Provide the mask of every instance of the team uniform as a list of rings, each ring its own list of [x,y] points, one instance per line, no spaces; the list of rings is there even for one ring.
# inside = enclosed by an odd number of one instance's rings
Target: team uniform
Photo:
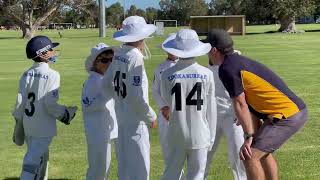
[[[150,107],[148,97],[148,81],[144,66],[143,56],[140,50],[134,47],[126,45],[122,45],[115,53],[113,60],[104,77],[104,88],[108,91],[114,93],[116,115],[118,122],[118,146],[119,180],[145,180],[149,179],[150,163],[150,148],[148,126],[149,123],[154,121],[157,117],[153,109]]]
[[[271,153],[278,149],[283,144],[307,122],[307,108],[303,101],[292,92],[283,81],[281,78],[264,65],[243,56],[232,54],[226,56],[219,68],[219,77],[228,91],[231,98],[236,97],[243,93],[245,94],[247,103],[250,111],[260,119],[264,120],[263,126],[259,128],[253,139],[252,147],[267,153]]]
[[[217,104],[217,124],[216,135],[213,147],[208,153],[207,162],[206,172],[205,176],[207,176],[209,172],[211,163],[214,155],[218,147],[220,141],[223,134],[226,136],[228,145],[228,157],[230,165],[232,169],[233,175],[235,180],[247,180],[246,175],[245,168],[243,164],[240,159],[239,154],[240,149],[244,141],[243,134],[244,136],[241,126],[237,126],[235,122],[234,123],[235,116],[231,99],[227,91],[224,87],[222,83],[219,78],[218,72],[219,66],[214,65],[209,67],[209,68],[213,73],[215,81],[215,92]]]
[[[21,178],[23,180],[39,179],[41,170],[47,166],[45,162],[48,158],[49,154],[49,146],[51,143],[53,137],[57,135],[56,119],[61,119],[64,115],[66,111],[66,107],[57,103],[59,97],[60,77],[59,73],[49,68],[49,64],[42,62],[38,63],[34,63],[32,67],[25,72],[20,79],[19,88],[16,104],[13,114],[14,118],[23,122],[25,136],[25,140],[27,144],[27,152],[24,157]]]
[[[163,72],[161,76],[161,95],[171,110],[170,115],[167,134],[168,146],[168,162],[166,165],[163,177],[164,180],[178,180],[186,159],[188,166],[188,171],[187,180],[202,180],[204,176],[206,164],[208,148],[212,145],[215,137],[216,121],[216,106],[214,80],[212,72],[208,69],[200,65],[192,58],[189,59],[181,59],[172,67]]]
[[[160,86],[161,82],[160,80],[162,72],[176,64],[178,60],[173,61],[167,59],[167,60],[160,64],[156,69],[154,74],[154,78],[152,86],[152,91],[153,97],[159,109],[167,105],[165,101],[161,96],[160,90],[161,92]],[[167,136],[168,125],[168,121],[164,118],[161,112],[159,112],[158,115],[158,122],[160,139],[160,143],[165,163],[168,162],[168,144],[166,136]]]
[[[118,135],[118,129],[117,122],[115,114],[114,105],[114,100],[109,96],[103,93],[102,85],[102,81],[103,75],[90,70],[88,78],[84,84],[82,92],[82,107],[84,122],[85,131],[87,143],[88,155],[88,168],[86,178],[88,180],[103,180],[108,179],[109,172],[111,160],[111,146],[112,140],[116,139]]]
[[[162,107],[166,106],[165,100],[161,97],[161,90],[160,86],[161,82],[161,76],[162,72],[169,68],[173,66],[177,63],[178,59],[174,60],[174,61],[167,59],[167,60],[160,64],[158,66],[155,71],[154,76],[154,78],[152,86],[152,91],[153,97],[159,109],[164,108]],[[168,128],[168,122],[163,116],[161,112],[162,111],[159,111],[158,116],[158,125],[159,129],[160,143],[163,156],[165,164],[169,163],[168,150],[167,134]],[[182,170],[180,178],[181,180],[184,179],[184,175],[183,170]]]

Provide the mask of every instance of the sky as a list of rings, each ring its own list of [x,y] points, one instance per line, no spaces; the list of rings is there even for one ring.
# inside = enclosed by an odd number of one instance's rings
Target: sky
[[[130,6],[134,4],[135,5],[139,8],[144,9],[146,9],[148,7],[153,7],[158,9],[160,8],[159,5],[159,1],[161,0],[106,0],[107,4],[107,6],[109,6],[117,2],[120,2],[123,6],[123,2],[125,1],[125,5],[126,9],[129,9]],[[211,0],[206,0],[207,2]]]

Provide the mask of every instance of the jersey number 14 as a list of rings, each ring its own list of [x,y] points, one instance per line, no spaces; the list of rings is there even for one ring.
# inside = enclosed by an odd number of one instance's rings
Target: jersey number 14
[[[192,89],[188,95],[186,99],[186,105],[193,105],[197,106],[197,111],[200,111],[203,104],[203,99],[201,99],[202,82],[197,82]],[[175,99],[176,111],[181,111],[182,109],[181,92],[181,83],[176,83],[172,89],[171,91],[171,95],[175,94]],[[197,94],[196,99],[192,99],[195,93]]]

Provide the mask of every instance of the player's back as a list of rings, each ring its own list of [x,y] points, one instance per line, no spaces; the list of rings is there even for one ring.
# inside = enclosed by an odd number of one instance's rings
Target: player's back
[[[212,72],[208,69],[200,65],[193,60],[180,60],[176,65],[163,72],[161,78],[162,82],[161,87],[161,93],[162,95],[170,106],[171,112],[169,122],[169,129],[168,133],[169,139],[169,143],[181,143],[187,148],[192,149],[208,147],[210,143],[210,134],[208,121],[211,121],[207,117],[207,110],[209,102],[209,99],[214,98],[214,81]]]
[[[108,72],[108,78],[112,78],[114,91],[115,95],[115,106],[117,117],[119,124],[124,123],[139,123],[139,121],[144,120],[145,114],[143,114],[145,106],[139,102],[148,102],[148,81],[146,73],[144,67],[143,57],[137,48],[132,47],[130,46],[124,45],[119,49],[117,50],[114,56],[113,61],[110,67],[110,72]],[[128,122],[127,119],[131,119]]]
[[[22,91],[23,97],[25,99],[23,121],[25,130],[27,135],[42,137],[52,136],[56,135],[56,120],[54,116],[49,115],[46,109],[46,102],[47,96],[59,96],[58,91],[60,79],[59,74],[55,71],[49,68],[48,63],[35,63],[32,67],[23,74],[20,80],[20,91]]]

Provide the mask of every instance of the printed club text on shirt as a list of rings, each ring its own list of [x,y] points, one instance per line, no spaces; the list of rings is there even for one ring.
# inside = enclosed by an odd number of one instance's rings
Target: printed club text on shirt
[[[28,76],[36,78],[39,78],[48,79],[48,75],[38,73],[28,72],[24,74],[24,76]]]
[[[131,62],[127,59],[121,56],[114,56],[114,59],[121,62],[128,64]]]
[[[170,81],[174,80],[175,79],[207,79],[207,75],[197,74],[174,74],[168,77],[169,82]]]

